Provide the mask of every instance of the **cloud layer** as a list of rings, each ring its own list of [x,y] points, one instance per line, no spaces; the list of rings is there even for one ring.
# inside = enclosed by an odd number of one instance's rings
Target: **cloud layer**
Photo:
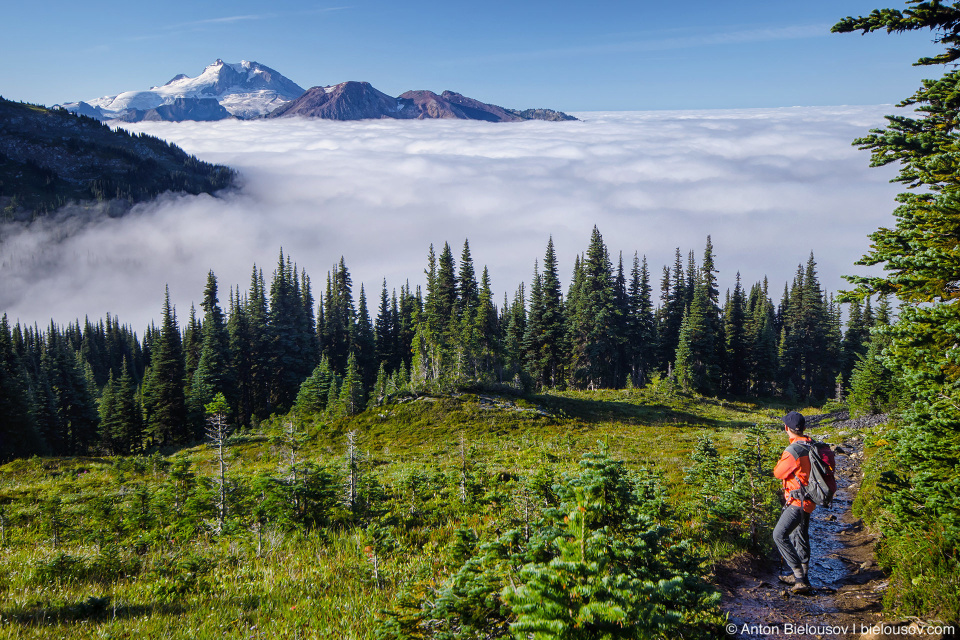
[[[674,112],[582,113],[583,122],[495,124],[465,121],[368,121],[352,123],[314,120],[224,121],[213,123],[140,123],[127,128],[160,136],[209,161],[227,164],[242,172],[243,188],[220,198],[172,196],[136,208],[126,217],[60,227],[37,225],[25,230],[6,228],[0,248],[0,312],[30,324],[100,318],[109,311],[139,332],[159,315],[166,283],[183,321],[191,303],[200,301],[208,269],[217,272],[223,302],[232,283],[247,290],[254,261],[270,276],[281,248],[312,276],[317,297],[330,267],[343,256],[354,278],[356,296],[363,282],[374,314],[383,277],[391,288],[422,283],[428,246],[449,241],[458,259],[464,239],[468,237],[478,272],[488,264],[498,300],[529,278],[552,233],[565,282],[569,279],[575,255],[586,248],[593,225],[598,226],[615,260],[621,250],[628,265],[634,251],[647,255],[656,289],[663,264],[672,264],[675,247],[701,255],[708,233],[713,238],[721,288],[732,287],[738,269],[747,285],[768,275],[774,298],[813,250],[823,285],[835,291],[868,245],[867,233],[890,222],[896,187],[887,183],[895,169],[870,169],[868,155],[852,147],[850,141],[880,123],[890,106]]]

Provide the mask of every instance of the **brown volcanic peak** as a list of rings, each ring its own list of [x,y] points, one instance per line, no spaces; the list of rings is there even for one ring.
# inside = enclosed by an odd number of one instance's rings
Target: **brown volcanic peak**
[[[300,116],[339,120],[350,120],[388,118],[397,117],[398,100],[381,92],[367,82],[348,81],[340,84],[326,87],[314,87],[305,92],[301,97],[279,108],[266,117],[272,118],[281,117]]]
[[[520,121],[524,119],[496,105],[484,103],[455,92],[445,90],[441,95],[442,98],[450,103],[458,106],[467,118],[493,121],[498,122],[509,122]]]
[[[408,119],[455,119],[465,117],[448,102],[432,91],[424,90],[412,90],[399,95],[398,100],[401,106],[398,117]]]
[[[410,90],[395,98],[373,88],[368,82],[349,81],[335,85],[311,88],[297,99],[282,106],[267,116],[271,118],[296,116],[340,120],[379,119],[384,118],[409,119],[468,119],[492,122],[516,122],[533,118],[544,119],[572,119],[564,114],[547,110],[530,110],[522,112],[481,102],[452,91],[445,91],[440,95],[428,90]]]
[[[499,107],[468,98],[458,93],[445,91],[440,96],[431,91],[420,90],[406,92],[399,97],[401,108],[398,117],[423,119],[432,118],[470,119],[494,122],[504,122],[519,121],[524,119]]]

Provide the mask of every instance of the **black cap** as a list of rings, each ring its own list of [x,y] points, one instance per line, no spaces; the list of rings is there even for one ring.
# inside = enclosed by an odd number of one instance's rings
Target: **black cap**
[[[805,426],[805,419],[803,415],[795,411],[791,411],[782,418],[783,422],[790,430],[798,433],[803,431]]]

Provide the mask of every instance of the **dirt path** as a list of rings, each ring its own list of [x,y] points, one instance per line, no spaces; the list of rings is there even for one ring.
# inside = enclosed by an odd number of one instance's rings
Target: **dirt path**
[[[811,552],[810,579],[815,591],[810,595],[793,595],[778,579],[777,562],[760,562],[743,557],[717,568],[717,579],[723,595],[722,607],[729,615],[732,632],[728,636],[747,640],[860,639],[864,632],[881,622],[881,601],[887,582],[875,562],[873,551],[874,537],[864,530],[863,523],[852,516],[851,506],[861,483],[862,437],[853,435],[836,448],[838,491],[830,510],[819,509],[814,512],[810,524]]]

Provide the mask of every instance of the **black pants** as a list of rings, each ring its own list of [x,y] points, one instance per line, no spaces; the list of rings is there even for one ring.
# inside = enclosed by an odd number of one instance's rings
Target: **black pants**
[[[810,544],[808,532],[809,526],[809,514],[797,506],[789,505],[784,508],[773,532],[773,538],[776,545],[787,564],[794,573],[802,570],[801,564],[809,564],[810,550]]]

